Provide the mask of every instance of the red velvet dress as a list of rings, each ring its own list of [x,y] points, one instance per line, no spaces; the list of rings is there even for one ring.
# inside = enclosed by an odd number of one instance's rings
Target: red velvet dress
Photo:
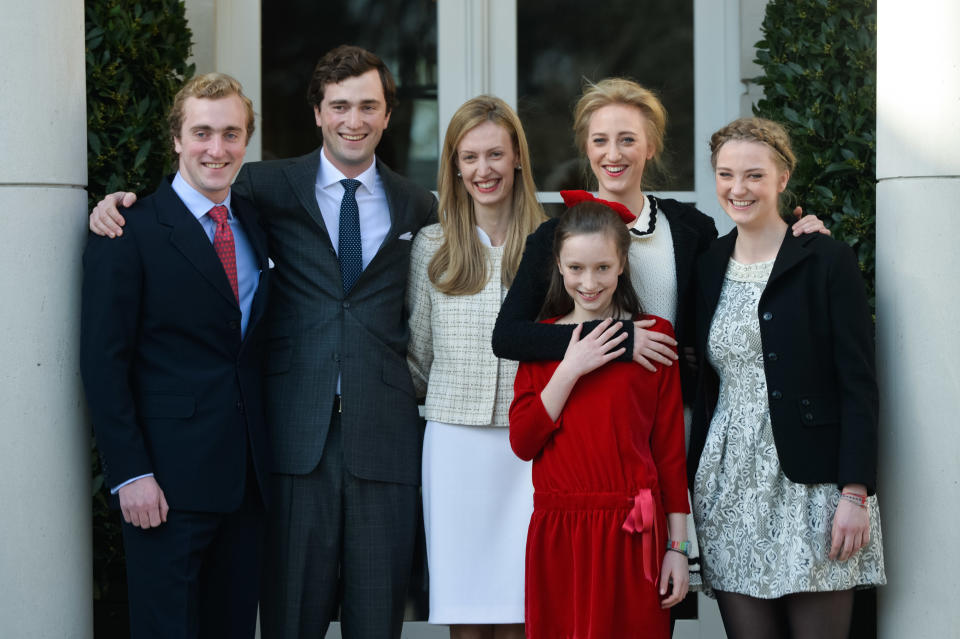
[[[612,362],[578,379],[556,423],[550,419],[539,396],[560,362],[522,362],[515,380],[515,396],[510,413],[510,440],[515,453],[523,459],[533,459],[534,509],[528,533],[526,561],[526,636],[547,639],[669,638],[669,610],[661,610],[658,580],[667,537],[666,512],[689,513],[686,485],[682,403],[677,366],[659,366],[655,374],[632,362]],[[658,321],[652,330],[673,335],[669,321],[648,315]]]

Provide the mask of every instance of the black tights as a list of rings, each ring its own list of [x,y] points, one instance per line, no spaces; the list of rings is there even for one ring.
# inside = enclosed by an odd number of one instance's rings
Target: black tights
[[[820,592],[790,594],[777,599],[761,599],[737,593],[715,591],[724,626],[728,639],[846,639],[849,633],[853,604],[853,590]]]

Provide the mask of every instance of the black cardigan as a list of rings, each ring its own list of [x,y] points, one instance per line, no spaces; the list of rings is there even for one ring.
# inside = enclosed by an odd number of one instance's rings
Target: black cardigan
[[[517,273],[500,310],[492,337],[493,351],[498,357],[522,361],[561,360],[571,337],[573,325],[542,324],[535,322],[544,301],[554,263],[552,255],[554,232],[559,220],[555,218],[545,222],[527,238],[525,251]],[[678,308],[674,328],[680,347],[694,344],[692,323],[694,270],[697,256],[718,236],[713,219],[691,206],[672,199],[655,198],[658,214],[664,214],[668,221],[673,241],[676,267]],[[692,398],[694,386],[691,372],[681,364],[681,375],[685,398]],[[626,351],[620,359],[631,360],[633,347],[633,331],[629,330],[624,344]],[[597,323],[585,324],[583,335],[587,334]]]
[[[849,246],[818,233],[794,237],[788,227],[758,308],[764,366],[773,432],[779,461],[786,476],[796,483],[863,483],[873,495],[876,475],[878,392],[875,377],[873,327],[864,287],[855,256]],[[736,229],[714,243],[698,262],[696,287],[697,337],[700,376],[690,440],[688,471],[692,487],[717,399],[719,378],[706,359],[706,341],[737,234]]]

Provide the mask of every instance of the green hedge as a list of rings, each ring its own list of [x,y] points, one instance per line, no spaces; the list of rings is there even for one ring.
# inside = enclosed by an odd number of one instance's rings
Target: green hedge
[[[765,96],[754,109],[757,115],[778,121],[788,126],[798,160],[798,166],[791,180],[791,189],[804,210],[819,215],[837,238],[855,248],[866,283],[872,308],[874,304],[875,211],[876,47],[877,24],[875,0],[772,0],[767,6],[762,28],[764,39],[757,43],[757,63],[763,67],[764,75],[755,81],[765,89]]]
[[[166,115],[173,97],[184,81],[193,74],[194,68],[186,62],[190,52],[191,33],[186,22],[183,2],[176,0],[87,0],[86,5],[86,60],[88,139],[88,191],[92,205],[104,195],[122,188],[139,192],[152,191],[169,168],[172,155],[166,125]]]
[[[88,197],[91,207],[105,194],[124,188],[139,192],[152,191],[171,166],[172,151],[166,123],[167,111],[177,90],[195,69],[186,62],[189,55],[191,34],[186,22],[183,3],[177,0],[89,0],[85,3],[88,164]],[[108,510],[108,498],[96,452],[92,454],[94,545],[94,599],[118,600],[118,616],[125,612],[124,566],[118,516]],[[98,636],[111,634],[104,628],[106,613],[97,617]]]

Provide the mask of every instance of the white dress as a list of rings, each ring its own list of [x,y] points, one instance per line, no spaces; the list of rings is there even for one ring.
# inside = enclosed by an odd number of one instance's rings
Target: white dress
[[[485,425],[467,425],[428,420],[424,438],[422,469],[424,518],[429,572],[429,624],[512,624],[524,622],[524,579],[527,530],[533,509],[532,465],[515,457],[509,443],[508,416],[513,394],[514,362],[498,361],[496,375],[472,381],[493,393],[492,410]],[[499,306],[464,319],[463,331],[482,336],[481,346],[491,351],[490,338]],[[477,230],[489,253],[491,281],[486,288],[496,288],[495,302],[501,301],[506,291],[499,283],[503,247],[491,247],[485,233]],[[433,290],[433,313],[464,314],[464,308],[477,303],[468,296],[444,296]],[[466,400],[458,395],[477,392],[458,383],[439,384],[447,397],[432,396],[437,411],[449,410]],[[445,337],[451,330],[438,331],[434,325],[432,349],[465,349],[463,342]],[[434,353],[434,364],[443,357]],[[464,361],[471,359],[460,353]]]
[[[707,356],[721,379],[720,393],[694,483],[693,503],[705,582],[712,589],[764,598],[777,598],[791,593],[840,590],[886,583],[877,497],[869,497],[870,542],[846,562],[828,559],[832,525],[840,494],[835,484],[803,484],[791,482],[782,471],[775,446],[768,403],[757,307],[773,266],[773,261],[747,265],[730,260],[708,337]]]

